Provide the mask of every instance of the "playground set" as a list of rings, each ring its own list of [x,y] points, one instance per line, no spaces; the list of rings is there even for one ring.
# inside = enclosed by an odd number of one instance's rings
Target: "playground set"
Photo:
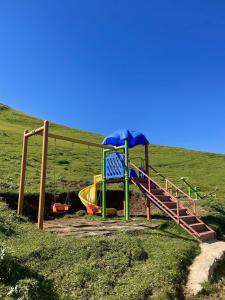
[[[18,205],[18,214],[23,215],[27,155],[28,149],[28,142],[29,138],[35,135],[43,135],[40,186],[38,216],[38,228],[43,229],[45,201],[46,177],[46,173],[48,146],[48,139],[62,140],[74,143],[100,148],[102,151],[102,164],[101,166],[102,174],[95,175],[93,184],[82,189],[79,193],[79,198],[85,206],[89,214],[101,214],[103,219],[110,215],[116,215],[117,212],[115,208],[108,208],[106,194],[108,184],[123,183],[124,189],[124,216],[126,221],[129,221],[130,216],[129,189],[130,184],[136,185],[146,198],[146,211],[147,219],[151,220],[151,204],[158,208],[177,223],[190,234],[201,242],[215,238],[215,232],[197,216],[195,199],[194,199],[165,177],[161,175],[161,179],[160,184],[153,179],[150,173],[160,174],[149,164],[149,142],[145,136],[138,132],[125,129],[119,130],[106,137],[101,144],[91,142],[59,135],[49,132],[49,122],[45,121],[42,127],[30,131],[24,130],[19,194]],[[142,158],[143,163],[141,167],[134,164],[129,158],[129,150],[139,145],[144,146],[144,158]],[[53,203],[52,208],[53,213],[66,212],[70,210],[70,204],[66,203]],[[100,204],[98,201],[97,193],[100,191],[102,200]],[[189,202],[192,205],[184,205]]]

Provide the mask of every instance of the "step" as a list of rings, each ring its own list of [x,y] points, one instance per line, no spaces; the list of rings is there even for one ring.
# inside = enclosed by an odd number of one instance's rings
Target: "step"
[[[141,185],[148,189],[149,189],[149,183],[145,181],[146,182],[139,182]],[[157,186],[155,184],[151,182],[150,185],[150,189],[154,189],[152,190],[157,189]]]
[[[182,216],[182,219],[186,224],[191,225],[189,224],[194,224],[199,223],[199,220],[193,215],[185,215],[187,216]]]
[[[193,224],[189,226],[196,231],[197,233],[201,233],[209,231],[208,230],[207,226],[203,223],[199,223],[197,224]]]
[[[154,188],[155,189],[151,188],[150,192],[154,195],[163,195],[164,193],[164,191],[160,189]]]
[[[162,203],[170,209],[173,210],[177,207],[177,204],[174,202],[170,201],[166,202],[164,202]]]
[[[179,208],[179,216],[181,217],[189,215],[188,214],[187,209],[185,208]],[[173,212],[176,216],[177,214],[177,208],[173,209],[170,210]]]
[[[172,201],[170,196],[162,195],[155,195],[160,201],[165,202],[170,202],[175,203],[175,204],[177,203],[173,202]]]
[[[215,239],[216,235],[214,231],[210,231],[210,230],[206,232],[204,232],[199,234],[200,237],[199,237],[202,242],[204,242],[210,240]]]

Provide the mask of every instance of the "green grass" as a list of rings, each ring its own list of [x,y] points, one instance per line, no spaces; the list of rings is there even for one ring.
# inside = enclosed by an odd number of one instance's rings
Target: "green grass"
[[[217,185],[219,189],[218,194],[219,198],[223,199],[225,192],[225,188],[223,181],[225,170],[225,155],[187,150],[186,149],[154,145],[150,145],[149,155],[151,164],[170,179],[181,185],[180,177],[184,176],[189,178],[193,184],[199,186],[203,192],[211,192]],[[1,181],[1,190],[6,190],[17,191],[19,179],[22,141],[22,136],[24,129],[30,130],[42,125],[44,121],[16,111],[0,104],[0,127]],[[62,141],[58,141],[55,150],[54,140],[50,139],[49,145],[48,162],[48,187],[53,188],[55,176],[58,189],[62,189],[59,183],[63,180],[74,180],[72,181],[86,180],[93,181],[93,174],[98,174],[101,170],[101,150],[92,147],[88,150],[86,146],[74,144],[73,149],[71,143]],[[28,191],[34,192],[38,190],[38,186],[40,171],[41,145],[41,136],[36,136],[29,139],[28,168],[27,177]],[[103,140],[103,136],[79,130],[57,125],[50,123],[50,131],[59,134],[73,137],[99,143]],[[143,156],[144,152],[142,147],[136,147],[129,152],[131,157]]]
[[[128,234],[122,233],[110,237],[82,239],[68,238],[64,239],[38,230],[26,220],[18,218],[13,212],[6,209],[4,205],[0,202],[0,245],[6,249],[6,253],[0,251],[0,299],[7,299],[6,294],[11,290],[17,300],[21,297],[28,297],[20,299],[160,299],[180,299],[187,272],[187,267],[198,251],[197,244],[185,232],[172,222],[166,221],[159,230],[153,230],[149,232]],[[180,177],[185,176],[195,185],[199,186],[204,193],[211,192],[216,186],[220,189],[217,194],[218,199],[202,200],[198,202],[204,209],[205,213],[204,220],[218,230],[219,238],[224,238],[225,228],[225,187],[224,183],[225,165],[225,156],[221,154],[206,153],[178,148],[154,145],[150,145],[150,161],[153,166],[181,187]],[[63,181],[92,182],[94,174],[99,174],[101,169],[101,151],[92,147],[88,150],[85,146],[59,141],[55,145],[54,140],[50,140],[47,173],[47,191],[63,191]],[[31,117],[0,104],[0,148],[1,162],[0,193],[18,193],[22,139],[23,129],[31,130],[42,125],[43,120]],[[41,136],[34,136],[29,141],[26,192],[37,193],[39,184],[41,151]],[[59,134],[101,143],[103,136],[50,123],[50,131]],[[131,150],[131,158],[144,155],[142,146]],[[214,283],[206,288],[208,292],[215,287]],[[80,189],[76,186],[69,189]]]
[[[0,234],[1,248],[6,249],[6,253],[0,261],[0,299],[13,299],[6,296],[9,291],[14,291],[14,297],[24,299],[103,299],[107,300],[118,299],[149,299],[150,295],[154,299],[179,299],[186,277],[188,265],[199,250],[197,242],[193,240],[176,225],[172,222],[163,220],[161,229],[155,230],[147,230],[141,233],[120,233],[106,238],[98,237],[85,239],[65,238],[60,238],[53,234],[49,234],[39,230],[23,218],[18,218],[13,212],[6,209],[5,204],[0,202],[1,215],[0,220]]]

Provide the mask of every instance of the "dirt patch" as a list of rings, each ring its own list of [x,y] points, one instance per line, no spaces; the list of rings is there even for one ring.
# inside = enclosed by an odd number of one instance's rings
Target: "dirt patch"
[[[128,223],[117,220],[109,220],[105,221],[97,220],[90,220],[82,218],[64,216],[66,217],[49,221],[45,221],[44,226],[44,230],[49,232],[59,234],[57,235],[65,237],[68,236],[80,237],[101,236],[105,236],[110,235],[117,232],[124,231],[137,231],[153,229],[159,228],[160,224],[154,224],[146,222],[142,222],[140,223],[136,220],[132,220]]]
[[[140,193],[136,193],[130,192],[130,212],[131,216],[146,216],[146,200]],[[32,221],[36,222],[37,220],[38,206],[39,194],[26,194],[24,201],[24,215],[28,217]],[[69,193],[61,193],[57,195],[57,202],[66,203],[64,202],[68,200],[72,207],[71,212],[73,213],[80,210],[85,210],[85,208],[78,196],[79,191],[74,191]],[[106,195],[107,199],[107,207],[113,207],[117,209],[119,215],[123,215],[123,210],[124,192],[122,191],[108,190]],[[18,194],[14,193],[11,194],[7,193],[2,193],[0,195],[6,202],[10,208],[16,210],[18,201]],[[54,217],[51,211],[51,205],[54,204],[54,198],[52,193],[46,193],[45,210],[45,219],[50,219]],[[68,184],[71,184],[85,186],[84,182],[72,182]],[[98,195],[99,203],[101,198],[99,195]]]

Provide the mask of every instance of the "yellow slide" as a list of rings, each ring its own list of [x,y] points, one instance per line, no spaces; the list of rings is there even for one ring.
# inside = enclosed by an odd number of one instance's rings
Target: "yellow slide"
[[[97,189],[98,191],[101,187],[102,179],[102,175],[100,174],[98,175],[94,175],[94,183],[91,185],[86,187],[80,191],[78,196],[79,196],[80,199],[85,206],[86,207],[92,204],[95,205],[99,210],[100,213],[101,211],[100,207],[98,207],[97,202]],[[106,210],[106,214],[109,215],[115,215],[117,214],[117,210],[114,208],[107,208]]]

